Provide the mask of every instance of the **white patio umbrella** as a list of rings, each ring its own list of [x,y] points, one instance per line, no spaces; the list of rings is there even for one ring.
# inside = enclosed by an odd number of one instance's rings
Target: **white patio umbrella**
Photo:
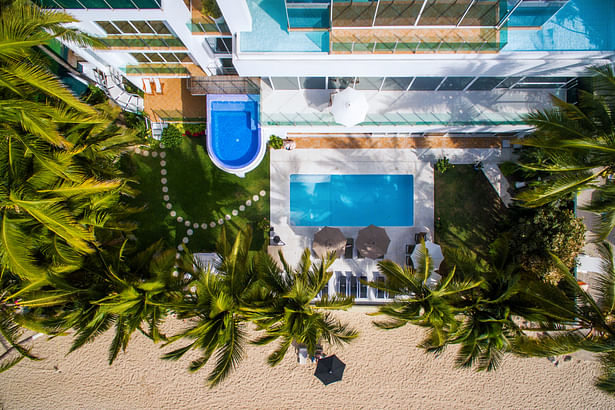
[[[430,241],[425,241],[425,245],[427,252],[429,256],[433,262],[434,270],[437,270],[444,258],[440,246]],[[421,243],[417,243],[414,250],[411,255],[412,262],[416,268],[417,264],[418,266],[419,254],[422,249]]]
[[[333,99],[332,103],[331,112],[334,116],[335,122],[348,127],[353,126],[365,120],[368,109],[368,104],[363,94],[353,88],[349,87],[338,93],[333,95]]]

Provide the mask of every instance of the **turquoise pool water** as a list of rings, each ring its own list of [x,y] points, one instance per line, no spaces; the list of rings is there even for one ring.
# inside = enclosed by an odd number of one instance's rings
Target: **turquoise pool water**
[[[215,164],[225,170],[238,170],[246,167],[255,161],[261,149],[261,143],[258,110],[258,95],[221,95],[209,94],[207,98],[207,124],[208,128],[207,139],[207,151]]]
[[[253,27],[252,32],[242,32],[240,36],[240,51],[245,52],[329,52],[329,31],[308,31],[304,32],[298,31],[288,32],[284,0],[247,0],[248,5],[252,19]],[[309,24],[304,19],[303,24]]]
[[[413,175],[367,175],[363,174],[355,175],[291,174],[290,179],[290,225],[301,226],[367,226],[371,224],[379,226],[413,226]]]
[[[508,30],[507,44],[502,50],[503,52],[514,51],[607,51],[615,49],[615,0],[571,0],[554,15],[543,24],[541,30]]]

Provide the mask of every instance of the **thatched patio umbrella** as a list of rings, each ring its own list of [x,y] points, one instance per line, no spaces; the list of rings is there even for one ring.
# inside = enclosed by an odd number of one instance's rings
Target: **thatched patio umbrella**
[[[338,257],[342,257],[344,254],[346,242],[346,237],[339,229],[330,227],[325,227],[314,235],[314,239],[312,248],[318,257],[323,257],[329,252],[335,251]]]
[[[372,224],[367,227],[360,230],[356,241],[357,250],[363,258],[364,257],[374,259],[383,257],[386,253],[390,243],[390,239],[384,228],[378,227]]]

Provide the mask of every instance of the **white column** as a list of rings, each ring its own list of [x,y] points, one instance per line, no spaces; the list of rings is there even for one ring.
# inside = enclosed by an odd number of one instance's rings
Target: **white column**
[[[217,0],[218,5],[232,34],[243,31],[252,31],[252,20],[246,0]]]

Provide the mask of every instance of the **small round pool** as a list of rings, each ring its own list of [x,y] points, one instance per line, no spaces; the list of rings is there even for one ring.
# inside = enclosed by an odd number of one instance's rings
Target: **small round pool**
[[[266,145],[262,139],[259,123],[258,112],[259,95],[207,95],[207,125],[208,131],[207,146],[208,154],[216,166],[225,171],[243,177],[248,172],[257,167],[264,156]]]

